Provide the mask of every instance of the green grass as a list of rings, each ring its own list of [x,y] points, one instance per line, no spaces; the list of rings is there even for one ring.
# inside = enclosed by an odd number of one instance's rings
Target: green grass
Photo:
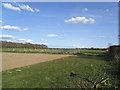
[[[107,79],[105,78],[109,79],[103,83],[102,86],[103,87],[107,88],[112,87],[117,87],[118,83],[119,83],[117,74],[118,70],[116,63],[113,61],[110,60],[112,59],[108,56],[94,56],[81,55],[77,56],[72,56],[65,58],[55,60],[41,63],[29,66],[18,68],[16,68],[11,70],[3,71],[2,74],[3,84],[3,88],[76,88],[80,87],[79,84],[83,87],[90,88],[94,87],[92,86],[94,85],[88,82],[88,81],[84,79],[85,78],[91,81],[95,84],[99,82],[103,79]],[[78,75],[75,76],[74,77],[70,76],[70,71]],[[17,70],[22,70],[20,71],[15,71]],[[81,77],[83,78],[79,78],[80,77]]]
[[[93,54],[91,55],[95,54],[93,55],[97,54],[95,55],[102,54],[106,53],[106,51],[104,50],[90,50],[76,49],[29,49],[25,48],[27,49],[21,48],[4,48],[3,47],[2,52],[6,52],[17,53],[38,53],[51,54],[74,54],[78,53],[85,54]]]

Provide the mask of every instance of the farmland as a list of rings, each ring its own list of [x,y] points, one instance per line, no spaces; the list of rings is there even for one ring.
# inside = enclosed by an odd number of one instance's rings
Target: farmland
[[[2,48],[2,52],[6,52],[17,53],[37,53],[50,54],[78,54],[76,53],[81,54],[85,54],[94,55],[105,54],[106,52],[106,50],[94,50],[80,49],[36,49],[22,48]]]
[[[50,54],[40,54],[26,53],[2,53],[2,58],[3,56],[2,60],[3,58],[2,65],[3,65],[2,70],[6,70],[15,68],[20,67],[26,66],[29,65],[38,63],[43,62],[50,61],[56,59],[63,58],[68,56],[72,56],[70,55],[65,55],[61,54],[63,55],[57,54],[56,55]]]
[[[2,76],[3,74],[3,88],[95,88],[93,87],[99,88],[103,87],[104,88],[118,87],[119,82],[117,72],[118,74],[118,68],[115,62],[115,61],[112,60],[111,57],[104,55],[106,56],[91,56],[83,55],[79,55],[77,56],[71,56],[64,58],[54,60],[40,63],[32,65],[19,68],[10,69],[10,70],[3,71]]]
[[[4,61],[6,57],[9,62],[7,66],[13,65],[15,67],[4,69],[2,72],[3,88],[105,88],[118,87],[119,82],[118,75],[118,67],[115,61],[110,55],[108,55],[106,50],[98,50],[78,49],[42,49],[22,48],[3,48],[2,51],[4,55],[3,54],[3,59]],[[21,64],[21,65],[17,67],[17,64]],[[29,63],[32,61],[34,63]],[[7,54],[8,55],[10,56],[8,58]]]

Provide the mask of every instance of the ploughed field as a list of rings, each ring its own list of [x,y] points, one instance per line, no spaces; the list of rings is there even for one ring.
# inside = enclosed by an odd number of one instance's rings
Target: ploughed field
[[[54,54],[56,55],[50,54],[40,54],[26,53],[9,53],[3,52],[2,55],[2,70],[6,70],[15,68],[20,67],[26,66],[29,65],[38,63],[52,60],[61,58],[66,57],[71,55],[62,55],[58,54],[60,55]]]

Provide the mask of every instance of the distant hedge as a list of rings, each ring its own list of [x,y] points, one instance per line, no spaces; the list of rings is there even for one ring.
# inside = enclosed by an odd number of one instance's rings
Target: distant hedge
[[[3,45],[0,47],[5,48],[29,48],[40,49],[44,49],[49,48],[45,45],[43,44],[39,45],[41,44],[36,44],[24,43],[26,44],[21,43],[9,42],[4,41],[0,41],[0,45],[1,44]]]

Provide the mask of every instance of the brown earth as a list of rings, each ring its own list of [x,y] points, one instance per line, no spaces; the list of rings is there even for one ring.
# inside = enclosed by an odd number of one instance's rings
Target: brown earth
[[[63,58],[68,56],[72,56],[70,55],[64,55],[50,54],[34,54],[20,53],[2,53],[2,70],[6,70],[15,68],[20,67],[21,67],[29,65],[38,63],[43,62],[50,61],[56,59]]]

